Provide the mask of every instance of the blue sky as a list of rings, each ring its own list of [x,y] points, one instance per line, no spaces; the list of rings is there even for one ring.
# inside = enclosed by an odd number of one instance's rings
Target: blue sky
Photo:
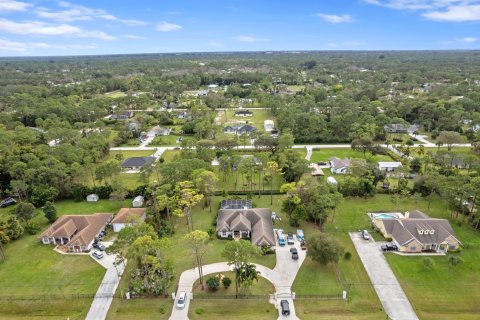
[[[246,0],[175,0],[127,0],[105,1],[7,0],[0,0],[0,56],[109,54],[171,52],[285,50],[403,50],[446,49],[480,49],[480,0]]]

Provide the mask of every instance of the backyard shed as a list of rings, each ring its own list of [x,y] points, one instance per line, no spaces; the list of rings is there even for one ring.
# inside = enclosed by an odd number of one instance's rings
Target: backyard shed
[[[140,196],[135,197],[132,202],[132,206],[135,208],[139,208],[143,206],[144,202],[144,197],[139,195]]]
[[[87,196],[86,199],[89,202],[97,202],[99,200],[99,196],[96,194],[91,194]]]

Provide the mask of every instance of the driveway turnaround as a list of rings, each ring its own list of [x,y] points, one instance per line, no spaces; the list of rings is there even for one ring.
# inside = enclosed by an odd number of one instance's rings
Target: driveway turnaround
[[[418,320],[417,316],[384,256],[379,245],[373,241],[363,239],[360,232],[349,234],[352,241],[368,274],[383,307],[390,319],[395,320]]]
[[[122,264],[115,267],[112,263],[116,260],[114,255],[109,255],[104,252],[104,257],[99,260],[92,256],[93,259],[107,269],[104,277],[98,289],[86,318],[86,320],[104,320],[106,317],[114,295],[118,285],[125,266]],[[110,243],[102,243],[107,246],[112,244]]]
[[[276,253],[277,263],[273,270],[261,265],[255,264],[256,268],[260,275],[270,281],[275,286],[275,297],[278,297],[272,301],[275,305],[279,312],[279,316],[278,320],[293,319],[297,320],[293,300],[291,297],[291,287],[301,265],[306,257],[306,251],[301,250],[299,242],[295,240],[295,245],[291,245],[282,247],[276,246]],[[179,309],[176,307],[178,296],[177,294],[170,318],[170,320],[187,320],[189,304],[192,298],[193,284],[199,277],[197,268],[184,271],[180,277],[177,293],[183,291],[187,293],[187,297],[184,309]],[[203,265],[203,275],[222,272],[232,271],[232,267],[225,262]],[[280,299],[288,299],[290,308],[290,316],[285,316],[281,315]],[[299,256],[299,260],[292,260],[290,250],[293,247],[297,248]]]

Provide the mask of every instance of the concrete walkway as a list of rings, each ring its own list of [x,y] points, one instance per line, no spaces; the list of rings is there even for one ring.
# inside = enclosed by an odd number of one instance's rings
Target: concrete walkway
[[[293,301],[291,298],[291,287],[300,268],[306,257],[306,251],[302,251],[299,242],[295,239],[295,245],[280,247],[276,246],[276,253],[277,263],[273,270],[261,265],[255,264],[256,268],[260,275],[271,282],[275,288],[275,295],[282,296],[272,301],[275,305],[279,312],[279,320],[289,319],[293,319],[297,320]],[[180,277],[177,293],[183,291],[187,293],[187,300],[184,309],[176,309],[177,298],[175,301],[170,318],[170,320],[187,320],[190,300],[194,298],[192,295],[194,282],[199,279],[198,268],[185,270]],[[203,265],[203,275],[232,271],[233,267],[229,265],[225,262]],[[291,316],[281,316],[280,300],[285,299],[289,301]],[[289,251],[291,247],[296,247],[299,254],[299,260],[293,260]]]
[[[86,318],[86,320],[104,320],[106,317],[114,295],[119,283],[125,267],[123,264],[115,267],[113,264],[115,260],[115,255],[111,254],[109,255],[104,252],[104,257],[99,260],[91,256],[94,260],[107,269],[104,277],[98,289]],[[112,243],[102,243],[107,246]]]
[[[357,251],[383,307],[390,319],[395,320],[419,320],[404,292],[384,256],[379,245],[373,241],[368,241],[363,239],[359,232],[349,234],[352,241]]]
[[[310,161],[312,154],[312,147],[306,147],[307,151],[307,153],[305,159],[309,161]]]

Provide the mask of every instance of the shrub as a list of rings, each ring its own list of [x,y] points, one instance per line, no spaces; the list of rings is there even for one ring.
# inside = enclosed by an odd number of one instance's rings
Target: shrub
[[[224,277],[222,280],[222,285],[223,285],[225,289],[229,288],[230,284],[231,286],[232,280],[228,277]]]
[[[423,260],[423,264],[426,269],[430,269],[434,267],[434,262],[432,258],[428,257],[424,257]]]
[[[197,308],[196,310],[195,308],[195,312],[197,315],[201,315],[204,314],[205,310],[202,308]]]
[[[344,259],[346,260],[350,260],[352,256],[352,254],[348,251],[346,251],[344,255]]]
[[[211,238],[212,238],[215,233],[216,233],[216,229],[214,227],[210,227],[207,229],[207,233],[210,239]]]
[[[24,230],[31,235],[34,235],[40,231],[40,228],[38,224],[34,222],[30,221],[27,221],[25,225]]]
[[[275,252],[275,250],[270,247],[271,246],[265,245],[261,247],[261,251],[262,255],[274,254]]]
[[[214,291],[218,289],[220,285],[218,278],[214,277],[210,277],[206,282],[210,290]]]
[[[159,310],[160,315],[161,314],[165,314],[166,312],[166,308],[163,306],[161,306]]]
[[[448,260],[449,262],[452,266],[456,266],[463,262],[463,259],[460,257],[459,256],[451,255]]]

